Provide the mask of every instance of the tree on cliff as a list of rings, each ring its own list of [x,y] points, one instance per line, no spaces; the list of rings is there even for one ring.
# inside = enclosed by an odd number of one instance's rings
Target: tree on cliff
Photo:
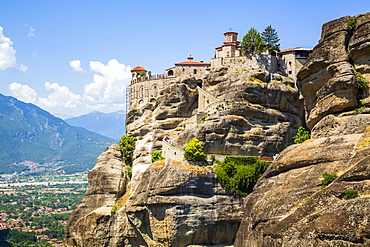
[[[280,48],[280,44],[279,42],[280,40],[276,31],[270,24],[264,31],[261,35],[262,35],[263,41],[265,46],[265,50],[271,51],[274,50],[279,50]]]
[[[255,28],[251,28],[248,32],[243,38],[241,43],[242,51],[243,55],[246,55],[251,54],[251,55],[259,53],[263,51],[264,46],[263,39],[261,35]]]
[[[129,135],[122,136],[119,145],[121,150],[123,154],[123,160],[127,166],[132,166],[132,156],[135,149],[135,139],[131,134],[127,134]]]
[[[185,148],[184,156],[185,160],[192,161],[204,161],[205,159],[205,155],[203,151],[203,146],[199,140],[195,138],[195,139],[190,140],[187,144]]]

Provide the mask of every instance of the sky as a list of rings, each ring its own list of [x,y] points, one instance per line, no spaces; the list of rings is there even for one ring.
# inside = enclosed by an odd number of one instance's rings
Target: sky
[[[183,1],[153,0],[130,1],[124,0],[31,0],[0,0],[0,93],[38,106],[54,114],[60,113],[72,116],[78,116],[92,111],[111,112],[126,109],[126,89],[131,79],[131,69],[139,65],[155,74],[161,74],[176,63],[185,61],[190,54],[195,60],[209,62],[214,55],[216,47],[221,46],[224,41],[223,33],[231,30],[239,33],[239,41],[253,27],[261,32],[270,24],[279,34],[281,49],[296,47],[313,48],[319,41],[322,23],[347,15],[352,16],[370,11],[370,0],[358,0],[353,5],[347,0],[278,1],[222,0],[189,0]]]

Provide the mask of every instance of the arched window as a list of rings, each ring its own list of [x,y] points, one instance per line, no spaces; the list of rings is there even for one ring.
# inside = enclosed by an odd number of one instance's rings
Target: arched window
[[[173,70],[169,70],[168,72],[168,76],[173,76],[174,74]]]
[[[226,56],[226,57],[230,57],[230,51],[227,51]]]

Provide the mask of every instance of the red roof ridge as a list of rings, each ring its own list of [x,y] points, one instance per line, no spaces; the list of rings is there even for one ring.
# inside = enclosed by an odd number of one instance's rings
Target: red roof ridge
[[[134,68],[130,71],[132,72],[133,71],[147,71],[147,70],[140,66],[138,66]]]
[[[210,63],[198,62],[190,62],[189,61],[185,62],[175,63],[175,65],[210,65]]]
[[[294,48],[290,48],[283,50],[282,49],[279,53],[291,51],[296,50],[314,50],[311,48],[306,48],[300,47],[296,47]]]

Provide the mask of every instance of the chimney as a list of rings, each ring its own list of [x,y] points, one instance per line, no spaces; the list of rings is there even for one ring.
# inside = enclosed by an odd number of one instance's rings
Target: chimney
[[[193,57],[190,56],[186,59],[188,59],[188,62],[192,62],[193,58]]]

